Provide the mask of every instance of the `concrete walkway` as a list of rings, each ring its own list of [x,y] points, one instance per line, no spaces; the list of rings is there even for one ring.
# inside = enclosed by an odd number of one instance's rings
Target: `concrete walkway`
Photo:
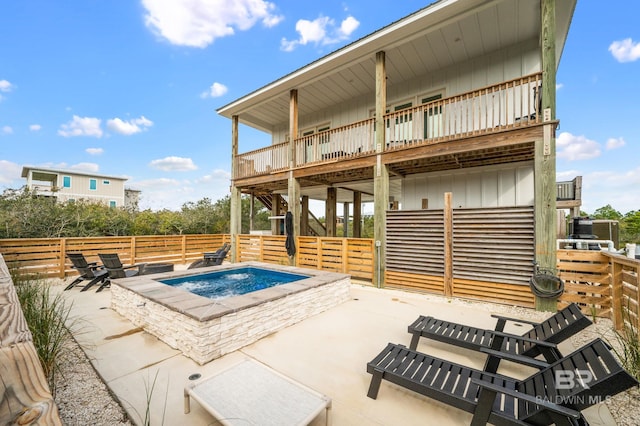
[[[332,399],[332,420],[334,425],[423,425],[454,426],[469,424],[472,415],[383,381],[377,400],[366,397],[371,375],[366,372],[366,364],[390,342],[409,345],[410,337],[406,328],[420,314],[428,314],[444,319],[492,329],[496,321],[489,315],[507,311],[509,307],[484,303],[450,300],[437,296],[374,288],[366,285],[352,284],[350,301],[260,340],[240,350],[201,366],[144,331],[137,328],[110,308],[110,290],[81,292],[77,287],[63,294],[73,301],[72,316],[80,319],[80,330],[75,335],[103,379],[135,422],[141,423],[147,407],[147,394],[151,394],[151,425],[209,425],[218,423],[193,400],[190,414],[183,414],[183,390],[191,375],[197,373],[207,377],[247,359],[254,359]],[[482,354],[423,339],[417,350],[443,358],[481,369],[485,360]],[[591,425],[615,425],[606,407],[602,404],[585,412]],[[527,377],[534,370],[504,362],[500,373],[517,377]],[[324,424],[325,416],[323,412],[310,424],[317,425]],[[566,342],[559,346],[563,353],[569,353],[573,348]],[[512,326],[506,330],[520,334],[523,328]]]

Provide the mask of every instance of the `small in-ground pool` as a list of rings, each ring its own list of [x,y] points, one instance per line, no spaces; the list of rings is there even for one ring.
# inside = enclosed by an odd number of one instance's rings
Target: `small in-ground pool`
[[[246,267],[230,270],[206,273],[170,279],[160,280],[162,283],[194,293],[194,294],[213,299],[219,299],[248,293],[308,278],[310,276],[251,267]]]

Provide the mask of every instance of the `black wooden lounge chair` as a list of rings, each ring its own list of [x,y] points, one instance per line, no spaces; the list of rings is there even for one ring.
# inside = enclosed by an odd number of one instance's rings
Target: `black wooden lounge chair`
[[[81,291],[85,291],[94,285],[103,282],[107,279],[107,270],[102,265],[98,265],[97,262],[87,262],[87,261],[82,253],[66,253],[67,257],[71,260],[73,266],[72,267],[78,271],[80,275],[71,282],[64,290],[68,290],[76,286],[81,284],[85,281],[89,281],[83,288]]]
[[[101,291],[106,287],[110,286],[110,279],[128,278],[130,277],[144,274],[144,267],[146,264],[123,265],[117,253],[111,253],[109,254],[98,254],[103,264],[108,272],[108,277],[102,285],[98,288],[97,292]],[[136,271],[132,269],[136,267]]]
[[[498,320],[494,330],[488,330],[441,320],[431,317],[420,316],[408,328],[409,333],[413,334],[410,345],[410,349],[415,350],[421,337],[432,339],[473,350],[479,350],[483,348],[489,348],[520,355],[535,357],[542,354],[549,362],[555,361],[562,356],[555,345],[563,341],[593,323],[583,315],[579,307],[575,304],[571,304],[541,323],[493,315]],[[507,321],[527,324],[534,326],[526,333],[520,336],[502,332]]]
[[[599,338],[573,353],[549,365],[525,379],[520,380],[463,366],[411,350],[401,345],[390,344],[367,365],[367,372],[373,375],[367,396],[376,400],[382,379],[473,414],[472,426],[490,424],[499,425],[586,425],[586,421],[579,411],[638,384],[617,362],[608,346]],[[502,354],[505,359],[525,362],[529,361],[542,362],[518,355]]]
[[[192,269],[196,268],[212,266],[216,266],[222,264],[228,253],[230,251],[231,245],[225,242],[217,251],[213,252],[205,252],[202,259],[194,262],[186,269]]]

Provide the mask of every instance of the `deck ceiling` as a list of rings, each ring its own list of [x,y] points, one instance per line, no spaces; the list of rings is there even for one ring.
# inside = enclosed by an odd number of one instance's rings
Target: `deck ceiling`
[[[387,85],[404,82],[498,50],[532,40],[540,41],[541,16],[539,0],[440,0],[411,15],[391,24],[219,109],[217,113],[228,118],[237,115],[241,123],[269,133],[289,120],[289,91],[298,89],[299,115],[304,116],[356,98],[375,93],[375,52],[386,51]],[[557,56],[559,60],[577,0],[563,0],[556,3]]]

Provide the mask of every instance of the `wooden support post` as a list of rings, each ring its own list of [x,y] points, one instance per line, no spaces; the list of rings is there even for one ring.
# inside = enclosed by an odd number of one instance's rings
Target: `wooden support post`
[[[59,269],[59,278],[64,279],[66,270],[65,268],[66,266],[65,258],[66,252],[66,239],[61,237],[60,241],[60,245],[59,262],[60,262]]]
[[[622,264],[618,263],[612,257],[610,258],[612,299],[612,319],[613,325],[616,330],[621,330],[624,325],[623,311],[624,307],[622,304],[623,295]]]
[[[255,212],[255,197],[253,193],[252,192],[250,198],[249,225],[249,230],[252,231],[254,230]]]
[[[385,136],[386,128],[384,120],[384,116],[386,107],[386,58],[384,50],[376,53],[376,104],[375,135],[376,163],[374,167],[374,237],[375,257],[374,284],[379,287],[384,287],[384,273],[386,266],[386,212],[389,206],[389,173],[387,165],[382,163],[382,154],[385,148]]]
[[[300,230],[300,235],[305,236],[309,235],[309,196],[301,196],[301,207]]]
[[[353,226],[352,224],[353,229],[352,234],[354,238],[361,238],[362,228],[362,217],[361,208],[362,210],[361,192],[357,191],[354,191],[353,196]]]
[[[555,40],[555,0],[541,0],[541,29],[542,37],[541,56],[543,72],[542,81],[542,98],[543,120],[545,124],[543,128],[543,138],[535,141],[534,179],[535,191],[535,240],[536,260],[541,268],[552,270],[556,270],[557,257],[556,252],[556,198],[557,194],[556,183],[555,122],[556,51]],[[536,310],[553,312],[557,311],[557,299],[535,297]]]
[[[272,201],[272,213],[271,211],[272,216],[281,216],[281,199],[280,195],[276,193],[271,193]],[[280,235],[280,227],[281,219],[271,219],[271,227],[272,235]]]
[[[452,297],[454,292],[453,283],[453,222],[452,199],[452,193],[448,192],[444,194],[444,295],[448,297]]]
[[[349,225],[349,204],[350,203],[347,202],[343,203],[343,237],[346,238],[348,237]]]
[[[333,187],[329,187],[327,190],[327,196],[325,213],[326,227],[326,236],[331,237],[335,237],[336,235],[337,203],[337,189]]]
[[[300,182],[294,177],[293,173],[296,163],[296,155],[295,142],[298,132],[298,91],[294,89],[290,91],[289,126],[290,141],[289,142],[289,167],[288,190],[288,211],[291,212],[293,219],[293,231],[294,239],[300,235],[301,224],[300,223],[301,218],[300,211]],[[289,256],[289,261],[292,266],[296,264],[297,251],[294,256]]]
[[[239,252],[238,247],[238,236],[241,232],[241,193],[240,189],[236,187],[234,178],[238,175],[237,174],[238,136],[238,124],[239,126],[238,116],[232,116],[232,152],[231,173],[232,179],[231,183],[230,210],[230,236],[232,249],[231,252],[231,262],[235,263]]]

